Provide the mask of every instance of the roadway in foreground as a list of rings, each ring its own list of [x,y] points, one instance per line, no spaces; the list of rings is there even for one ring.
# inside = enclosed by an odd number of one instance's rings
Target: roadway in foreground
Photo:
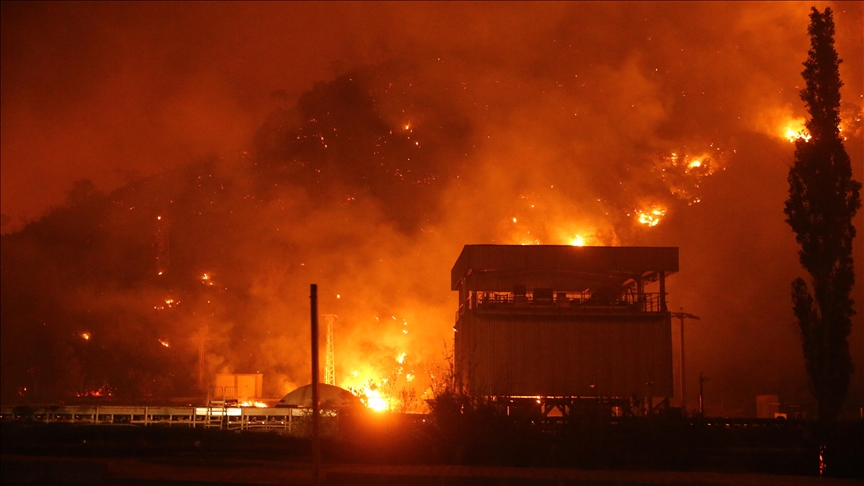
[[[268,485],[285,484],[292,485],[311,484],[311,471],[308,463],[255,460],[178,458],[91,458],[3,454],[0,481],[5,485],[75,484],[118,485]],[[323,469],[323,485],[497,485],[702,485],[766,485],[789,486],[808,485],[833,486],[861,484],[861,480],[777,475],[754,473],[600,470],[583,470],[551,468],[429,465],[380,465],[326,464]]]

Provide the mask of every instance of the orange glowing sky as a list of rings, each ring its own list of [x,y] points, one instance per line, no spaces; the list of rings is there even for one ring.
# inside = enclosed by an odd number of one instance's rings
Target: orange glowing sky
[[[692,98],[719,101],[706,113],[695,107],[674,123],[688,125],[702,121],[725,127],[737,122],[739,131],[784,129],[785,118],[804,115],[797,98],[801,53],[806,52],[806,2],[681,5],[607,2],[583,6],[563,3],[529,4],[437,4],[359,3],[221,4],[160,2],[147,4],[3,4],[2,63],[2,212],[15,222],[39,216],[49,205],[59,204],[73,179],[90,178],[103,188],[113,188],[132,179],[203,155],[232,153],[247,141],[273,103],[270,93],[283,89],[291,99],[315,83],[357,64],[428,53],[465,56],[479,60],[497,58],[499,73],[533,78],[550,74],[542,54],[561,56],[550,49],[574,36],[567,31],[584,31],[570,53],[588,58],[581,67],[549,81],[570,84],[591,65],[617,71],[638,105],[630,107],[633,134],[645,129],[673,104]],[[848,102],[861,93],[860,4],[839,3],[835,15]],[[658,88],[672,77],[681,89],[669,94]],[[619,86],[606,96],[629,96]],[[547,59],[555,65],[567,65],[567,58]],[[589,18],[606,19],[597,23],[583,21]]]

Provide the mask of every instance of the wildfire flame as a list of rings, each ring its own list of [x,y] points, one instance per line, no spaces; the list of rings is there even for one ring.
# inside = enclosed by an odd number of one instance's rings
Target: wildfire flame
[[[785,132],[785,137],[789,142],[793,143],[800,139],[807,142],[812,138],[805,126],[805,122],[804,118],[797,118],[786,123]]]
[[[388,409],[388,401],[383,397],[378,389],[368,389],[364,390],[365,394],[367,407],[377,412],[381,412]]]
[[[355,354],[345,353],[340,356],[344,363],[345,374],[336,377],[336,384],[354,394],[365,407],[376,412],[394,411],[402,413],[420,412],[426,406],[421,398],[428,388],[425,379],[429,365],[422,353],[412,352],[409,347],[411,333],[407,332],[415,324],[414,318],[393,313],[373,318],[375,328],[382,331],[378,336],[378,344],[382,352],[387,352],[371,360],[369,353]]]
[[[813,137],[805,130],[801,130],[796,133],[793,129],[789,128],[786,132],[786,137],[788,141],[793,143],[797,140],[801,139],[806,142],[810,142],[808,141]]]
[[[91,337],[91,334],[87,332],[85,332],[81,334],[81,337],[85,340],[89,341]]]
[[[161,339],[157,339],[160,344],[165,347],[170,347],[170,345],[168,341]]]
[[[164,310],[166,307],[171,308],[175,307],[181,302],[175,300],[171,298],[166,298],[164,301],[164,305],[160,305],[154,306],[154,309],[159,310]]]
[[[95,388],[76,393],[76,397],[94,397],[111,396],[113,395],[113,391],[109,385],[106,384],[98,388]]]
[[[653,227],[660,223],[660,222],[666,213],[666,209],[658,206],[656,206],[646,210],[640,210],[636,212],[637,216],[638,222],[649,227]]]

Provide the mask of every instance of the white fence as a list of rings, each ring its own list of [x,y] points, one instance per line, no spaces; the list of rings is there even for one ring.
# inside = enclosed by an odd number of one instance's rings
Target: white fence
[[[299,420],[309,414],[309,410],[294,408],[213,407],[164,407],[130,406],[1,406],[0,410],[0,420],[5,422],[14,421],[23,421],[53,423],[98,424],[119,424],[153,426],[218,428],[228,430],[267,430],[291,433]]]

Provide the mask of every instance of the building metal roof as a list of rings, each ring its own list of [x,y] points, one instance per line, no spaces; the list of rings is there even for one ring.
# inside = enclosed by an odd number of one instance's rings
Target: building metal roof
[[[551,245],[485,245],[465,245],[451,272],[451,288],[456,291],[464,283],[469,290],[503,290],[507,285],[526,283],[526,279],[532,281],[548,279],[553,279],[555,283],[549,286],[563,290],[570,285],[573,290],[581,290],[580,286],[593,282],[603,282],[605,286],[613,282],[619,285],[632,278],[651,277],[660,274],[668,275],[679,270],[678,257],[679,249],[675,247],[631,247]]]

